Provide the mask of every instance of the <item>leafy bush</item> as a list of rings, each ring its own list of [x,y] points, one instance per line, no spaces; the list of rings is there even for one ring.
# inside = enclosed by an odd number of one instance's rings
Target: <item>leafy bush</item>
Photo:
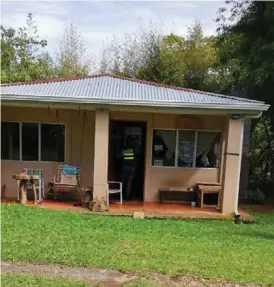
[[[265,200],[265,196],[263,192],[258,188],[250,190],[249,195],[249,197],[254,203],[259,204],[264,204]]]

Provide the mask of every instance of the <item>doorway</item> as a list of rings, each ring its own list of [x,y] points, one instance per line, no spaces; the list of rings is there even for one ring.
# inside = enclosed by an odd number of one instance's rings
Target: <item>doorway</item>
[[[130,195],[128,200],[132,201],[134,200],[139,201],[143,201],[144,191],[145,162],[146,136],[146,122],[124,121],[114,120],[110,120],[109,135],[109,150],[108,173],[108,179],[111,181],[122,181],[123,164],[122,153],[127,136],[132,136],[137,137],[140,145],[140,153],[137,158],[135,175],[131,186]]]

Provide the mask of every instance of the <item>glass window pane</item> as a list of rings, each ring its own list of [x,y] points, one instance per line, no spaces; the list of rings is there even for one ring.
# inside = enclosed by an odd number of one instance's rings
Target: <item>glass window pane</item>
[[[11,160],[20,160],[20,144],[19,135],[20,137],[19,130],[19,123],[3,122],[1,124],[1,157],[2,159]]]
[[[206,132],[202,131],[204,132],[198,132],[197,146],[196,157],[196,167],[211,168],[219,168],[220,164],[221,146],[221,133],[219,132]]]
[[[38,161],[38,124],[36,123],[23,123],[22,126],[22,160],[27,161]]]
[[[41,161],[45,161],[64,162],[65,144],[65,127],[64,125],[56,124],[41,124]]]
[[[195,144],[195,131],[190,131],[180,130],[178,136],[178,167],[193,167],[194,156]]]
[[[152,165],[155,166],[175,166],[175,157],[176,135],[176,131],[172,130],[153,130],[152,156]]]

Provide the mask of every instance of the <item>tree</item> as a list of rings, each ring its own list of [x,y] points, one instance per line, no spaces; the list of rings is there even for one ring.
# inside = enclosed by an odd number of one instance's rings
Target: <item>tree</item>
[[[38,34],[38,30],[34,20],[33,19],[32,14],[28,14],[26,23],[27,24],[17,30],[1,26],[1,82],[4,83],[26,81],[51,78],[54,74],[52,58],[44,50],[47,44],[47,41],[43,39],[41,40]]]
[[[206,84],[210,73],[213,73],[215,60],[215,51],[213,37],[204,37],[202,27],[200,22],[196,21],[192,26],[188,28],[187,38],[184,42],[185,60],[185,70],[184,77],[188,87],[195,89],[201,89],[206,90],[210,89]]]
[[[189,29],[186,38],[173,34],[164,36],[157,25],[150,23],[150,25],[144,29],[139,29],[138,33],[127,34],[121,39],[114,38],[112,44],[108,49],[104,49],[101,64],[101,72],[106,71],[113,73],[166,84],[198,89],[212,90],[210,87],[213,81],[208,81],[208,78],[214,67],[216,55],[214,45],[214,39],[211,37],[204,37],[201,25],[197,20]]]
[[[139,28],[136,33],[126,33],[121,38],[113,37],[111,44],[107,47],[103,47],[103,54],[100,66],[100,72],[106,72],[113,73],[130,77],[137,77],[139,78],[158,81],[158,77],[157,73],[160,55],[159,54],[161,43],[163,37],[157,26],[152,23],[146,28]],[[143,69],[147,67],[147,71]]]
[[[261,173],[260,178],[269,179],[268,173],[272,174],[272,179],[274,183],[274,98],[273,94],[274,78],[273,68],[274,66],[274,31],[273,27],[274,19],[274,2],[258,1],[227,1],[227,4],[231,6],[229,17],[225,17],[226,8],[220,9],[220,15],[217,20],[219,24],[219,35],[217,44],[219,57],[222,64],[228,68],[231,81],[231,84],[235,89],[247,91],[254,99],[265,101],[272,106],[256,126],[254,123],[251,146],[252,146],[251,154],[252,162],[258,166],[252,165],[251,174],[258,174],[258,168]],[[258,140],[263,142],[258,145]],[[267,161],[262,164],[262,160]]]
[[[56,54],[56,61],[57,63],[56,72],[59,77],[66,77],[83,76],[88,75],[89,69],[90,63],[91,65],[91,60],[87,52],[87,48],[83,36],[79,33],[74,25],[71,23],[69,24],[65,24],[64,29],[61,35],[60,35],[58,52]]]

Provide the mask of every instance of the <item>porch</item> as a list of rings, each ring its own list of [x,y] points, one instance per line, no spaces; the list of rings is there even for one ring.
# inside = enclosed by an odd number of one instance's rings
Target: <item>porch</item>
[[[106,212],[92,212],[86,208],[84,208],[76,203],[66,202],[60,202],[49,200],[45,200],[35,206],[32,201],[28,201],[27,206],[67,212],[73,212],[91,215],[114,216],[141,217],[137,216],[143,213],[145,219],[164,219],[187,220],[218,220],[233,221],[234,219],[233,214],[222,214],[214,209],[194,207],[186,204],[168,203],[152,203],[137,201],[124,202],[121,206],[119,203],[110,203],[109,210]],[[254,218],[242,208],[240,208],[242,222],[251,223],[255,222]],[[10,204],[12,203],[17,204],[13,199],[5,199],[1,202],[5,204]]]
[[[43,169],[44,175],[45,189],[57,171],[58,161],[81,167],[81,187],[93,187],[94,195],[100,198],[106,196],[106,183],[110,180],[121,181],[116,154],[123,148],[123,142],[127,127],[136,127],[136,123],[142,123],[142,159],[138,168],[141,172],[140,177],[133,185],[137,191],[141,190],[138,199],[142,204],[127,204],[120,207],[111,204],[110,213],[131,214],[139,210],[145,210],[147,217],[161,216],[161,212],[171,212],[170,216],[186,218],[192,215],[185,213],[192,210],[208,213],[207,217],[212,216],[212,211],[200,209],[182,205],[152,205],[160,200],[159,192],[160,188],[175,187],[192,187],[198,182],[218,182],[222,185],[221,200],[222,204],[221,208],[223,213],[230,213],[234,211],[238,188],[239,152],[242,129],[242,120],[233,120],[226,115],[202,114],[195,114],[183,115],[175,113],[165,113],[154,110],[146,111],[137,110],[127,112],[123,111],[101,109],[81,110],[58,108],[2,107],[2,118],[5,123],[12,124],[14,129],[7,139],[14,137],[14,141],[7,142],[6,146],[9,147],[7,154],[8,159],[2,160],[2,182],[7,185],[7,197],[16,196],[16,184],[12,178],[12,174],[21,172],[24,168],[38,168]],[[198,156],[204,148],[204,140],[207,144],[212,138],[219,147],[219,153],[214,164],[204,167],[198,164]],[[61,137],[51,141],[43,135],[43,130],[50,129],[52,124],[56,128],[53,132]],[[111,129],[112,122],[128,123],[119,131],[123,134],[116,133],[120,129]],[[28,141],[27,132],[33,134],[38,131],[36,141]],[[18,130],[20,135],[24,137],[18,140],[18,146],[14,146]],[[156,152],[161,146],[165,147],[165,152]],[[178,154],[182,152],[190,154],[190,161],[189,156]],[[207,152],[214,152],[212,147]],[[38,147],[33,149],[34,143]],[[66,208],[72,208],[65,204]]]

